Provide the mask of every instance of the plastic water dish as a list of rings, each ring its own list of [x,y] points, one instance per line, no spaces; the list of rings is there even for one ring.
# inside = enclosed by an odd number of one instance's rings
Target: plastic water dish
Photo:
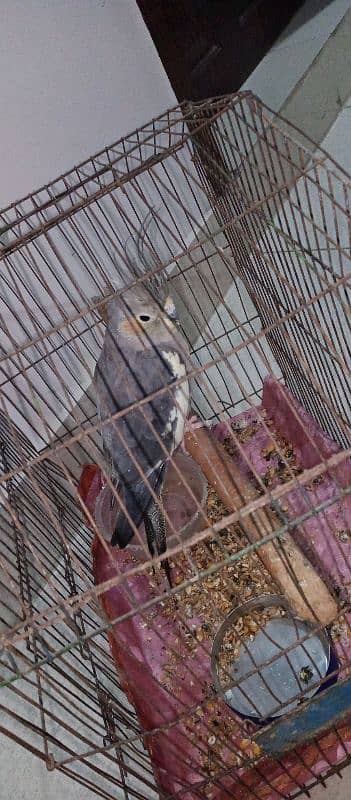
[[[207,501],[207,482],[201,470],[195,461],[188,455],[179,450],[167,466],[163,491],[163,504],[165,511],[172,523],[172,527],[167,523],[167,538],[168,546],[171,547],[179,542],[179,538],[184,539],[188,538],[191,534],[205,525],[205,519],[202,513]],[[107,483],[99,493],[95,506],[95,520],[101,534],[109,542],[117,524],[118,510],[118,503],[113,502],[113,495]],[[138,544],[135,536],[130,546],[135,549],[135,554],[141,556],[142,552],[147,557],[147,549]],[[140,530],[141,538],[145,541],[143,526]]]
[[[205,508],[207,500],[207,482],[198,464],[188,455],[179,450],[172,462],[168,463],[163,494],[163,501],[164,507],[173,525],[177,535],[172,532],[168,524],[167,537],[168,546],[176,545],[178,537],[185,539],[205,525],[205,518],[202,513]]]
[[[222,694],[225,701],[238,715],[257,724],[266,724],[278,717],[296,708],[301,701],[308,699],[337,681],[338,662],[327,633],[323,630],[317,630],[314,624],[292,616],[290,608],[283,598],[273,595],[263,595],[235,608],[224,621],[217,633],[214,641],[212,653],[212,671],[216,690]],[[285,616],[272,617],[251,639],[242,643],[238,656],[227,668],[225,683],[221,683],[219,672],[219,658],[225,634],[239,619],[257,608],[271,607],[284,608]]]

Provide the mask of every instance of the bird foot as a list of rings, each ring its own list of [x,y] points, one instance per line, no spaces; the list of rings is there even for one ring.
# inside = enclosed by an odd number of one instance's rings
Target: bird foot
[[[185,430],[190,429],[188,430],[193,430],[201,427],[205,427],[208,426],[208,422],[204,420],[199,420],[197,416],[193,415],[187,419],[185,423]]]
[[[186,419],[184,427],[184,435],[188,432],[192,432],[200,428],[205,427],[209,427],[210,425],[209,421],[199,420],[196,415],[193,415],[187,419]],[[181,444],[182,451],[186,453],[187,452],[186,447],[184,441],[184,437]]]
[[[170,565],[168,559],[167,559],[163,562],[163,566],[164,570],[168,583],[170,589],[172,589],[173,588],[171,574],[171,570]]]

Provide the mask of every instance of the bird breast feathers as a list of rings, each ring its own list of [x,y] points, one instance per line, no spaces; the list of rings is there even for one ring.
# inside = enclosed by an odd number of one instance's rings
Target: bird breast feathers
[[[184,426],[189,410],[190,398],[188,381],[183,381],[176,389],[174,393],[175,406],[171,413],[167,428],[167,434],[175,425],[174,434],[174,448],[177,448],[183,439]],[[177,380],[185,376],[186,372],[186,368],[179,355],[176,351],[162,351],[162,355],[169,365],[174,376]]]

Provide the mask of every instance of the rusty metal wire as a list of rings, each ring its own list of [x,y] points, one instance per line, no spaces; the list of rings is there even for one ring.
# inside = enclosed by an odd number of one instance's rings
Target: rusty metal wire
[[[291,611],[283,603],[278,618],[293,619],[297,641],[308,658],[310,637],[327,632],[338,660],[327,676],[315,662],[310,695],[333,679],[346,680],[351,667],[350,594],[351,579],[350,276],[350,177],[303,134],[246,93],[174,108],[0,213],[0,685],[1,731],[45,762],[48,770],[59,769],[102,798],[151,798],[265,800],[298,796],[348,764],[351,732],[344,720],[285,755],[267,760],[257,743],[260,731],[273,722],[232,671],[233,661],[245,652],[252,661],[244,680],[259,675],[272,702],[272,715],[293,713],[266,677],[281,656],[292,671],[295,642],[258,664],[249,647],[259,634],[274,646],[268,623],[272,613],[242,615],[219,654],[222,686],[214,686],[210,669],[214,637],[232,609],[259,595],[286,595]],[[185,435],[186,449],[207,480],[207,499],[176,453],[173,457],[173,507],[154,494],[155,503],[165,505],[172,588],[163,579],[164,554],[150,559],[142,526],[125,552],[111,548],[97,500],[103,487],[110,500],[121,501],[102,447],[103,424],[98,418],[92,377],[104,340],[106,303],[153,277],[154,296],[166,281],[179,313],[182,333],[192,356],[185,375],[175,379],[171,391],[191,380],[191,408],[206,425]],[[147,404],[171,390],[165,386],[111,416],[114,426],[137,408],[147,424]],[[257,721],[235,715],[226,702],[226,692],[239,686]],[[309,703],[300,673],[295,673],[297,690],[289,703]],[[87,465],[94,465],[95,494],[92,500],[86,488]],[[193,523],[182,529],[176,511],[191,508]],[[308,619],[311,626],[300,634],[296,617]],[[157,439],[166,459],[169,455],[161,436]]]

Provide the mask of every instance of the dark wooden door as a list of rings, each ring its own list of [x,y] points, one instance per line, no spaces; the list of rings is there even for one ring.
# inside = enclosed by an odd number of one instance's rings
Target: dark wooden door
[[[304,0],[137,0],[139,6],[174,90],[179,100],[201,100],[216,95],[229,93],[237,90],[257,65]]]

